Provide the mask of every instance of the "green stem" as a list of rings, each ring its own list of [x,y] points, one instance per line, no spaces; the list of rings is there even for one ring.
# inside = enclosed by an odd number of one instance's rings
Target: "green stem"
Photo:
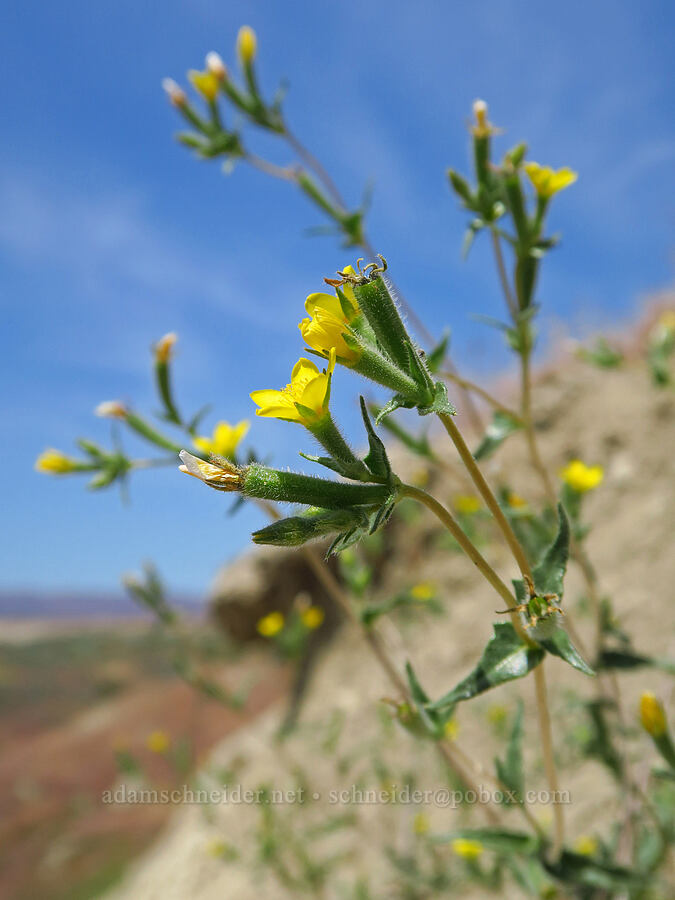
[[[492,514],[508,545],[524,578],[532,580],[531,568],[526,556],[511,526],[503,512],[495,496],[481,472],[453,419],[450,415],[442,413],[438,416],[454,444],[467,471],[488,508]]]

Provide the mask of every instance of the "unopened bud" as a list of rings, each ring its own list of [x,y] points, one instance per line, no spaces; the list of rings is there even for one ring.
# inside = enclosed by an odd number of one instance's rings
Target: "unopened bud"
[[[649,692],[642,693],[640,704],[640,712],[641,722],[643,727],[651,737],[656,738],[662,737],[667,732],[667,723],[664,709],[661,703],[655,695]]]
[[[126,418],[128,410],[124,404],[120,401],[106,401],[99,404],[95,410],[95,415],[106,418]]]
[[[240,59],[243,65],[250,65],[253,61],[255,57],[257,49],[257,39],[255,31],[249,26],[244,26],[240,27],[237,40],[237,51]]]
[[[154,346],[154,351],[156,362],[165,364],[171,359],[173,348],[176,343],[178,338],[176,333],[172,332],[163,336]]]
[[[187,96],[184,90],[171,78],[165,78],[162,82],[162,87],[167,94],[172,104],[176,107],[183,107],[187,102]]]
[[[222,59],[218,53],[213,50],[206,55],[205,61],[206,69],[220,81],[226,80],[227,75],[227,69]]]

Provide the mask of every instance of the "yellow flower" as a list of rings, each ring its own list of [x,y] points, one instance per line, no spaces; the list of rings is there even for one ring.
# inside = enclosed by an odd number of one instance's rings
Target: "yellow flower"
[[[211,71],[207,69],[206,71],[190,70],[188,73],[188,77],[197,92],[207,101],[214,102],[218,94],[219,86],[219,78]]]
[[[457,855],[467,860],[472,861],[478,859],[483,852],[483,846],[480,842],[475,840],[458,838],[452,841],[452,849]]]
[[[259,408],[256,412],[257,416],[271,417],[311,425],[328,415],[328,408],[332,375],[335,365],[336,354],[334,348],[330,348],[328,352],[329,362],[326,371],[319,370],[315,363],[305,358],[299,359],[292,371],[290,383],[282,390],[267,389],[252,392],[250,396]]]
[[[654,738],[662,737],[667,731],[667,723],[665,713],[663,706],[656,696],[649,692],[644,692],[641,697],[640,704],[640,714],[642,726],[648,734]]]
[[[487,717],[489,722],[496,727],[502,726],[506,721],[508,713],[507,707],[501,704],[491,704],[487,711]]]
[[[116,401],[104,401],[97,406],[94,411],[96,416],[111,418],[118,418],[122,419],[126,417],[127,413],[127,409],[121,401],[114,400]]]
[[[330,348],[335,347],[338,361],[346,365],[356,363],[361,355],[361,351],[348,346],[343,335],[348,332],[348,327],[360,310],[352,286],[347,283],[340,288],[351,308],[345,311],[337,295],[325,293],[313,293],[306,298],[305,309],[309,316],[298,323],[303,338],[309,347],[327,358]],[[347,274],[353,274],[354,270],[350,265],[342,271]]]
[[[170,746],[170,740],[169,736],[165,731],[157,730],[149,734],[146,740],[146,745],[147,749],[156,754],[162,754],[166,753]]]
[[[579,854],[587,856],[592,856],[596,853],[598,846],[596,839],[591,836],[584,835],[577,839],[574,845],[574,850]]]
[[[588,466],[580,460],[571,460],[559,473],[561,479],[576,492],[583,493],[594,489],[602,482],[604,475],[604,468],[600,465]]]
[[[460,495],[455,498],[454,504],[456,511],[461,514],[468,515],[476,514],[481,508],[481,501],[476,495]]]
[[[323,622],[325,617],[325,614],[323,609],[317,606],[312,605],[302,611],[300,615],[303,625],[309,630],[315,630],[319,628]]]
[[[259,634],[265,637],[273,637],[283,629],[285,620],[282,613],[278,611],[273,611],[260,619],[257,623],[256,628]]]
[[[73,472],[77,467],[77,462],[60,451],[52,448],[48,448],[40,454],[35,463],[35,470],[39,472],[55,475],[65,474]]]
[[[414,585],[410,590],[410,594],[413,599],[420,601],[427,601],[432,599],[436,594],[436,586],[431,582],[420,582]]]
[[[524,168],[537,193],[540,197],[547,198],[574,183],[578,177],[577,173],[568,168],[562,168],[556,171],[550,167],[542,166],[535,162],[529,162],[524,165]]]
[[[427,834],[430,829],[430,824],[429,817],[423,812],[419,812],[414,816],[413,823],[413,830],[416,835],[421,836]]]
[[[255,31],[249,26],[245,25],[240,28],[237,39],[237,51],[240,59],[243,65],[250,65],[253,61],[255,57],[257,49],[257,39]]]
[[[217,455],[231,460],[235,459],[236,449],[249,430],[250,424],[248,420],[242,420],[234,426],[223,420],[217,423],[210,438],[203,436],[198,436],[193,439],[194,446],[205,453]]]
[[[154,350],[155,358],[156,362],[165,364],[168,363],[172,356],[173,348],[179,338],[176,333],[172,332],[166,334],[155,343]]]
[[[507,504],[512,508],[522,508],[528,505],[526,500],[522,497],[514,492],[510,492],[507,499]]]
[[[460,732],[459,724],[455,718],[451,718],[445,723],[444,730],[444,737],[449,740],[455,740]]]

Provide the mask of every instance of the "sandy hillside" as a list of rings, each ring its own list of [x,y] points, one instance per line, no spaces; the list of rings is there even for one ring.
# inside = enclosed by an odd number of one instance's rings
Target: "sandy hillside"
[[[273,808],[284,846],[304,845],[315,862],[343,854],[320,897],[392,897],[396,871],[384,852],[386,847],[403,854],[415,851],[414,816],[423,811],[433,832],[448,831],[468,822],[465,810],[444,809],[434,805],[333,804],[328,792],[360,785],[372,788],[404,785],[407,772],[417,772],[416,787],[433,788],[446,784],[433,751],[387,720],[381,700],[392,692],[355,630],[344,628],[323,659],[306,703],[301,728],[281,747],[272,739],[282,708],[272,709],[219,746],[201,777],[212,788],[224,782],[254,789],[264,783],[280,789],[305,785],[311,800],[303,807],[290,803]],[[612,596],[623,627],[634,636],[636,649],[658,656],[675,658],[675,641],[672,597],[675,580],[675,394],[653,388],[642,362],[608,372],[568,359],[557,371],[541,375],[535,403],[543,453],[553,471],[572,456],[606,464],[606,481],[587,501],[587,518],[595,524],[587,546],[600,574],[602,590]],[[297,895],[257,862],[262,817],[259,805],[227,803],[209,807],[179,807],[162,838],[140,859],[110,898],[151,900],[289,898]],[[400,665],[409,656],[431,696],[439,695],[467,674],[489,635],[498,603],[463,556],[438,546],[431,521],[423,517],[414,525],[421,541],[413,558],[402,550],[378,593],[385,597],[393,586],[427,579],[437,584],[444,609],[439,618],[414,616],[387,626],[386,634]],[[593,695],[595,681],[550,658],[546,668],[554,707],[555,741],[561,767],[561,786],[571,792],[572,802],[566,809],[570,838],[607,829],[615,816],[610,778],[596,761],[579,761],[573,738],[585,722],[578,698]],[[532,708],[533,685],[530,681],[495,690],[458,712],[458,743],[487,767],[504,746],[498,735],[496,703],[509,706],[518,693],[526,703],[526,746],[528,787],[544,786]],[[493,481],[506,477],[513,490],[536,501],[538,493],[523,461],[521,438],[516,434],[486,470]],[[671,681],[653,669],[621,675],[626,716],[634,721],[637,695],[646,687],[672,699]],[[574,566],[566,582],[566,607],[578,630],[589,643],[593,624],[579,599],[583,588]],[[498,541],[483,549],[504,577],[516,574],[509,558]],[[639,778],[646,778],[651,756],[648,746],[637,741],[634,761]],[[462,865],[450,859],[451,870],[456,872],[457,896],[483,896],[475,890],[461,891]],[[508,809],[503,815],[507,827],[521,828],[518,813]],[[550,809],[542,806],[535,810],[544,822],[550,821]],[[481,810],[474,810],[470,822],[482,824]],[[371,893],[355,893],[360,878]],[[453,450],[439,442],[438,446],[453,460]],[[350,827],[339,828],[343,816],[349,816]]]

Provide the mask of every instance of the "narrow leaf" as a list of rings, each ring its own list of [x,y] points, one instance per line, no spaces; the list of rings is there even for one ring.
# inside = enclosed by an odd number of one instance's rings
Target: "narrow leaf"
[[[541,648],[525,645],[510,623],[497,623],[493,625],[494,635],[485,647],[480,662],[470,675],[444,696],[430,705],[429,709],[441,709],[460,701],[469,699],[500,684],[525,676],[541,662],[545,654]]]
[[[361,412],[369,443],[369,451],[364,461],[370,472],[379,477],[389,480],[391,477],[391,468],[384,443],[376,433],[372,425],[364,397],[360,395],[360,402]]]
[[[484,435],[478,447],[473,455],[476,460],[480,460],[485,459],[495,452],[498,448],[509,436],[523,427],[522,423],[507,413],[499,410],[494,413],[492,422],[488,426]]]

